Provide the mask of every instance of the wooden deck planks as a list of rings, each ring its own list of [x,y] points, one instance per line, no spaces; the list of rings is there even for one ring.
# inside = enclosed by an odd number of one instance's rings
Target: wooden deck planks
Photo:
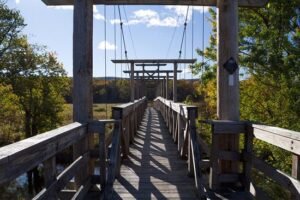
[[[177,152],[177,147],[174,143],[160,114],[152,108],[148,108],[140,127],[135,137],[134,142],[130,147],[130,153],[127,160],[124,160],[122,164],[120,177],[114,183],[114,199],[197,199],[194,186],[193,179],[187,176],[187,165],[186,161],[180,159]]]

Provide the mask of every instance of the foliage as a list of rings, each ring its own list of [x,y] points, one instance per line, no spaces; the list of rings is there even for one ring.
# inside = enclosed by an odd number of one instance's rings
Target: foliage
[[[241,70],[244,75],[240,85],[241,119],[251,120],[294,130],[300,130],[300,125],[299,121],[300,113],[300,36],[300,17],[299,0],[293,0],[289,1],[281,0],[270,0],[267,7],[258,9],[254,8],[239,8],[239,62]],[[216,103],[215,98],[216,84],[213,84],[216,80],[216,13],[213,9],[210,9],[211,16],[209,20],[212,22],[213,31],[210,39],[210,45],[203,51],[197,50],[198,54],[205,57],[205,62],[200,62],[193,67],[193,73],[201,73],[201,80],[202,84],[198,89],[202,95],[204,103],[212,112],[205,112],[209,118],[214,118],[216,112],[215,107]],[[289,173],[291,168],[291,155],[283,150],[260,141],[255,141],[254,148],[259,157],[263,159],[275,167]],[[272,197],[278,199],[286,197],[285,191],[269,181],[259,176],[254,177],[266,191],[277,191]]]
[[[21,138],[22,124],[22,118],[23,114],[20,110],[19,99],[13,92],[11,86],[8,86],[0,84],[0,97],[1,95],[0,102],[0,146],[6,145],[14,142],[20,139]]]
[[[19,97],[20,104],[24,113],[24,121],[26,138],[56,127],[61,121],[61,116],[60,114],[63,110],[63,104],[64,102],[63,95],[68,87],[68,83],[62,65],[57,60],[55,54],[46,52],[44,48],[36,45],[32,45],[28,43],[26,38],[24,37],[14,41],[17,48],[13,49],[6,54],[0,66],[1,72],[0,76],[5,83],[11,85],[14,93]]]
[[[4,0],[0,0],[0,60],[6,51],[7,51],[13,47],[13,42],[18,36],[20,32],[23,28],[25,26],[24,21],[22,17],[19,12],[19,11],[9,9],[5,4]]]

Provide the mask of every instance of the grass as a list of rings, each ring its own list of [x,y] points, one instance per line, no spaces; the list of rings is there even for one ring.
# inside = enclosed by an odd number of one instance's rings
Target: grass
[[[112,106],[117,105],[115,104],[107,104],[107,113],[106,110],[106,104],[93,104],[93,117],[95,120],[104,119],[110,119],[112,116],[112,112],[111,110]],[[63,125],[69,124],[72,123],[73,109],[73,104],[66,104],[64,105],[63,120]]]

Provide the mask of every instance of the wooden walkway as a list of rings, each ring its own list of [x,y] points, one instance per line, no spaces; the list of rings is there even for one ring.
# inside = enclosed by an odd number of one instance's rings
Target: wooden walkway
[[[187,176],[187,165],[186,161],[179,158],[177,151],[177,147],[174,143],[160,114],[153,108],[149,107],[146,111],[142,122],[133,143],[130,148],[130,154],[128,158],[122,162],[120,177],[114,183],[114,199],[197,199],[196,196],[193,179]]]

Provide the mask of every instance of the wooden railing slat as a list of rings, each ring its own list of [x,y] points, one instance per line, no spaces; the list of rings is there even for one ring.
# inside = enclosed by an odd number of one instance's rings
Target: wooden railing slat
[[[87,125],[78,123],[74,123],[69,125],[38,135],[4,147],[0,148],[0,184],[14,179],[38,165],[40,163],[48,159],[64,149],[75,143],[83,138],[87,135]]]
[[[58,194],[59,191],[64,188],[71,178],[74,176],[75,172],[76,172],[84,166],[86,167],[89,157],[89,153],[85,153],[85,154],[79,157],[69,166],[60,174],[58,175],[57,180],[53,183],[47,188],[43,189],[40,193],[33,198],[33,200],[39,200],[46,199],[44,200],[51,199],[51,196],[52,198],[54,194]]]
[[[300,184],[299,180],[297,180],[291,177],[277,169],[267,164],[267,163],[252,155],[247,155],[252,157],[253,166],[257,169],[264,173],[264,174],[272,179],[281,185],[285,188],[289,190],[294,194],[300,195]]]

